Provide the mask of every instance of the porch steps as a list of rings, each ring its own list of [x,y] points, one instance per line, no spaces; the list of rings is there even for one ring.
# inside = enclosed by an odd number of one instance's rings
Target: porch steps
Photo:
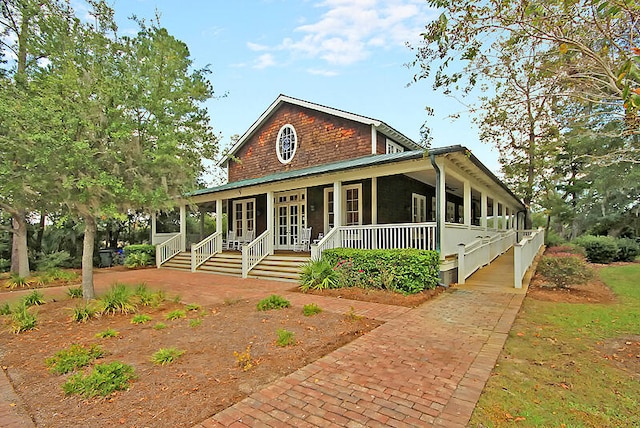
[[[242,276],[242,256],[240,252],[234,252],[226,252],[218,253],[209,259],[198,268],[197,271],[227,275]]]
[[[191,270],[191,257],[189,252],[180,252],[166,262],[162,264],[161,268],[166,268],[173,269],[189,271]]]
[[[253,269],[249,273],[249,277],[255,278],[297,282],[299,279],[302,265],[310,260],[310,257],[306,255],[279,255],[278,254],[268,256],[264,259]]]

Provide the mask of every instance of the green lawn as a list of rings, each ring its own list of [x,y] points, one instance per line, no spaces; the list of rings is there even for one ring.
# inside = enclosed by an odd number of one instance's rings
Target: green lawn
[[[545,302],[527,298],[510,334],[493,374],[484,391],[471,419],[470,426],[478,427],[525,426],[548,427],[625,427],[640,426],[640,379],[617,367],[602,356],[606,340],[640,334],[640,264],[629,265],[603,268],[600,272],[602,280],[609,285],[618,297],[618,303],[610,305],[590,304],[569,304]]]

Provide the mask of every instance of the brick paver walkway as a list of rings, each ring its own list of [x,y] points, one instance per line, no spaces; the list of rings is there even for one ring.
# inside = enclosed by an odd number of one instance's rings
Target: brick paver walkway
[[[170,296],[179,294],[184,302],[198,301],[203,304],[221,303],[228,298],[257,298],[276,293],[286,296],[297,307],[313,301],[328,311],[344,313],[352,308],[357,314],[386,321],[382,326],[311,364],[273,383],[238,403],[204,421],[195,428],[226,426],[241,427],[328,427],[332,426],[361,427],[391,426],[398,427],[444,426],[449,427],[466,426],[482,390],[489,377],[525,295],[525,290],[513,290],[512,255],[507,253],[469,279],[465,286],[457,287],[414,309],[372,303],[305,295],[290,291],[296,284],[246,279],[200,273],[185,273],[167,270],[146,270],[96,274],[95,281],[98,294],[115,281],[130,283],[146,282],[150,287],[165,289]],[[0,377],[0,419],[2,426],[33,427],[33,423],[15,395],[5,375]],[[46,297],[62,296],[67,288],[45,290]],[[19,297],[23,292],[0,294],[0,300]]]

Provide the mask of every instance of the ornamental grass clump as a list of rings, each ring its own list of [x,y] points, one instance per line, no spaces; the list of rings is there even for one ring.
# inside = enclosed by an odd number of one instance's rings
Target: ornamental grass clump
[[[157,351],[153,354],[151,359],[154,364],[161,365],[166,365],[172,363],[185,353],[185,350],[180,350],[174,347],[169,348],[162,348]]]
[[[105,314],[118,314],[116,313],[128,314],[136,311],[137,307],[133,300],[134,293],[125,284],[117,284],[112,285],[108,292],[99,299],[102,305],[102,313]]]
[[[36,313],[30,312],[29,308],[24,301],[20,301],[17,305],[12,311],[12,316],[11,329],[13,333],[17,334],[34,329],[37,323],[37,317]]]
[[[92,345],[88,348],[80,344],[72,344],[69,348],[59,351],[52,357],[50,357],[45,360],[46,365],[52,373],[61,374],[65,374],[77,370],[77,369],[88,365],[96,359],[101,358],[104,354],[103,349],[97,345]]]
[[[135,379],[134,371],[133,367],[118,361],[96,365],[90,373],[86,375],[78,373],[69,378],[63,385],[62,388],[66,395],[77,394],[89,398],[96,396],[106,396],[116,391],[128,389],[130,380]]]

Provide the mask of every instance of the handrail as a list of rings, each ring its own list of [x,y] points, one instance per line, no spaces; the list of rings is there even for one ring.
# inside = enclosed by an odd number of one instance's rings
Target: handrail
[[[177,254],[182,250],[182,235],[179,233],[175,233],[174,236],[161,243],[156,246],[156,264],[158,268],[164,263]]]
[[[536,256],[540,249],[544,244],[544,229],[541,228],[526,236],[514,246],[514,288],[522,288],[522,281],[526,273],[533,263]]]
[[[467,278],[480,268],[491,263],[494,259],[508,250],[514,243],[515,231],[511,230],[507,230],[492,236],[485,236],[465,244],[465,243],[458,244],[458,284],[464,284]]]
[[[191,244],[191,272],[196,272],[197,268],[207,261],[212,256],[217,253],[222,251],[222,232],[220,231],[212,234],[198,243]]]
[[[271,231],[267,230],[264,232],[251,242],[242,247],[242,277],[247,278],[249,271],[259,264],[261,260],[265,258],[268,255],[273,253],[273,241]]]
[[[341,227],[335,227],[329,230],[329,231],[319,242],[311,244],[311,260],[319,260],[321,256],[323,251],[330,249],[335,248],[339,245],[336,238],[339,236],[338,232]]]

